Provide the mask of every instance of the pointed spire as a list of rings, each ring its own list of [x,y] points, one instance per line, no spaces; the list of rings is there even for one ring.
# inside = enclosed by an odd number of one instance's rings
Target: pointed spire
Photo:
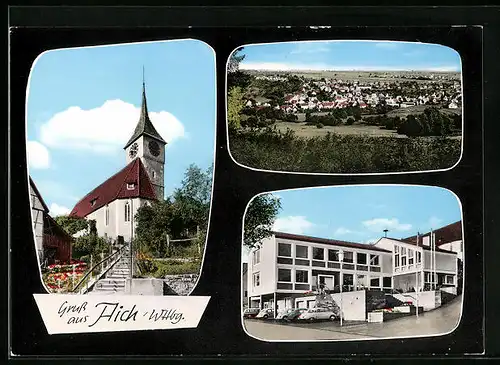
[[[146,91],[145,90],[144,65],[143,68],[143,77],[142,94],[142,98],[140,114],[139,120],[132,136],[127,143],[124,148],[125,149],[131,144],[138,138],[142,135],[145,134],[155,139],[164,144],[166,143],[154,127],[149,117],[147,105]]]

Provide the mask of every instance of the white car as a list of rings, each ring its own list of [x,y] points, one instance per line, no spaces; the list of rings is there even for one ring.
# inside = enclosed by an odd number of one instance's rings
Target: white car
[[[256,318],[269,319],[273,319],[274,317],[274,313],[273,309],[269,308],[267,308],[261,310],[256,317]]]
[[[333,311],[332,309],[328,308],[323,308],[319,307],[321,308],[311,308],[301,314],[298,319],[301,320],[306,320],[310,321],[319,320],[334,320],[338,318],[338,314]]]

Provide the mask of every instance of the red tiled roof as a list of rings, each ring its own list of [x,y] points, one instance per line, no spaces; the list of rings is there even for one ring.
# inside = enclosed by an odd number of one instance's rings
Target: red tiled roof
[[[391,251],[386,250],[380,248],[373,245],[357,243],[352,242],[321,238],[309,236],[300,235],[292,234],[281,232],[274,232],[275,237],[278,238],[288,239],[314,243],[328,244],[333,245],[346,247],[363,249],[384,252],[390,253]]]
[[[462,240],[462,221],[458,221],[453,223],[446,226],[440,228],[434,231],[436,240],[436,247],[451,242],[455,241]],[[415,245],[417,242],[417,236],[414,236],[402,239],[401,241]],[[430,232],[424,233],[426,234],[419,235],[419,244],[421,245],[422,241],[422,237],[430,236]]]
[[[146,170],[140,158],[137,158],[132,161],[124,168],[89,193],[77,203],[71,212],[69,216],[84,217],[111,202],[117,199],[132,198],[136,198],[140,197],[145,199],[156,200],[155,192]],[[134,189],[130,190],[126,187],[129,182],[135,184]],[[90,203],[95,200],[95,205]]]

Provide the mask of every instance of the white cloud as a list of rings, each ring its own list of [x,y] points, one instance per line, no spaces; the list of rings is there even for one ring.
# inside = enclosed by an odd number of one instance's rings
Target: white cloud
[[[48,149],[44,145],[39,142],[35,141],[27,141],[28,161],[29,167],[36,169],[45,169],[49,168],[50,164],[50,157]]]
[[[307,218],[303,216],[287,216],[285,217],[277,218],[273,226],[273,230],[277,231],[290,233],[295,234],[304,234],[308,232],[312,228],[316,225],[315,224],[307,220]]]
[[[97,153],[110,153],[122,148],[131,136],[138,121],[141,109],[121,100],[116,100],[107,100],[102,106],[88,110],[84,110],[77,106],[71,107],[52,116],[50,120],[41,126],[40,131],[41,141],[49,147],[76,150],[91,150]],[[185,135],[184,125],[173,115],[165,110],[158,112],[148,112],[151,120],[160,135],[169,143]]]
[[[430,227],[434,229],[438,228],[441,225],[442,221],[443,220],[435,216],[433,216],[429,219],[428,223]]]
[[[397,218],[387,219],[389,218],[374,218],[376,219],[367,220],[362,222],[363,226],[370,230],[374,232],[378,232],[382,234],[384,229],[388,229],[390,231],[407,231],[411,229],[413,225],[406,223],[400,223]]]
[[[55,203],[52,203],[49,208],[50,212],[51,215],[54,216],[65,215],[69,214],[70,210],[70,209],[64,206],[61,206]]]
[[[439,72],[455,72],[460,71],[459,65],[430,66],[423,65],[412,65],[395,67],[391,66],[356,65],[348,66],[342,66],[331,64],[319,63],[311,64],[272,62],[243,62],[239,65],[241,70],[272,71],[340,71],[338,72],[347,71],[416,71]]]

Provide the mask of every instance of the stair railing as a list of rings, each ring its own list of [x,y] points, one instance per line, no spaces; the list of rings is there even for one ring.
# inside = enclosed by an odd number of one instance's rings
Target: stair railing
[[[82,278],[73,288],[71,292],[81,294],[85,294],[102,276],[122,258],[128,246],[124,245],[118,250],[104,258],[103,258],[93,265]],[[93,282],[92,279],[96,279]]]
[[[405,293],[402,292],[395,289],[391,289],[390,293],[388,294],[398,294],[404,296],[404,297],[408,297],[416,301],[416,297],[413,296],[409,294]]]

